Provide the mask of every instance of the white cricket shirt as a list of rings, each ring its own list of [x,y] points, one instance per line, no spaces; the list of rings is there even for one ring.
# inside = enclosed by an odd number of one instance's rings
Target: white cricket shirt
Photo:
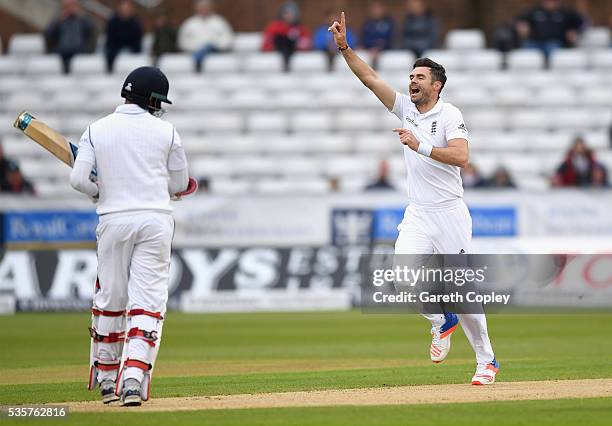
[[[169,177],[169,170],[175,171],[187,169],[187,162],[178,132],[174,129],[173,125],[156,117],[134,104],[124,104],[116,108],[115,112],[91,124],[81,137],[76,161],[85,161],[97,168],[99,192],[97,211],[98,215],[134,210],[158,210],[172,212],[168,185]]]
[[[463,196],[463,188],[459,167],[442,163],[420,154],[404,145],[404,154],[407,172],[407,188],[410,204],[421,208],[443,208],[452,204]],[[403,128],[410,130],[420,142],[426,143],[438,148],[447,147],[449,140],[457,138],[465,139],[469,141],[468,132],[461,113],[458,108],[449,103],[444,102],[440,99],[430,111],[421,114],[407,95],[397,93],[392,111],[401,121]]]

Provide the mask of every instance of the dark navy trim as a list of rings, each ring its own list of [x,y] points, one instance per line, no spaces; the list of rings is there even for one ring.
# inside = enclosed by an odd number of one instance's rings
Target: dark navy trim
[[[91,126],[89,126],[88,129],[88,136],[90,144],[93,147],[91,148],[95,148],[95,147],[92,140],[91,135]]]

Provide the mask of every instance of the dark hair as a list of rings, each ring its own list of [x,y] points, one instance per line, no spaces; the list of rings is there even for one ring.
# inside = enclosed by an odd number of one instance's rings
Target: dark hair
[[[428,58],[418,58],[413,65],[413,69],[417,67],[426,67],[430,68],[433,81],[439,81],[443,84],[440,90],[440,93],[444,87],[447,80],[445,68],[441,65]]]

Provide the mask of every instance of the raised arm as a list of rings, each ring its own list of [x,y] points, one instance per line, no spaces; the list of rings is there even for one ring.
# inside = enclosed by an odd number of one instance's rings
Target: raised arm
[[[347,64],[351,70],[364,85],[374,93],[387,109],[391,110],[394,105],[396,94],[395,90],[379,77],[377,73],[351,49],[347,42],[345,14],[342,11],[340,22],[335,21],[329,29],[333,34],[336,45],[341,52]]]

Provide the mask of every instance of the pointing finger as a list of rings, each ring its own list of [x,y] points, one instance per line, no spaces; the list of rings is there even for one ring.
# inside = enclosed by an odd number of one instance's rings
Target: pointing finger
[[[342,28],[345,28],[345,13],[343,12],[341,12],[341,19],[340,24]]]

